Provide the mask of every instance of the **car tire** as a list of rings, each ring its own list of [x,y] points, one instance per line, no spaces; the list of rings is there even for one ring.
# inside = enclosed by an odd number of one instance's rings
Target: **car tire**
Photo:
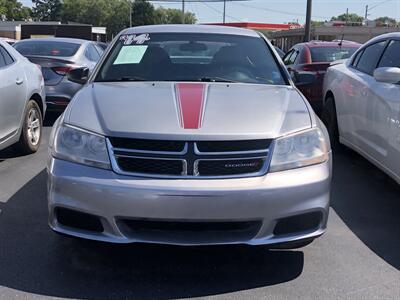
[[[335,102],[333,96],[328,96],[328,97],[325,102],[321,117],[322,120],[326,126],[330,139],[331,146],[332,150],[336,151],[341,150],[341,145],[339,139],[339,133],[337,119],[337,115],[336,111]]]
[[[16,145],[16,149],[22,154],[28,154],[35,153],[39,148],[42,136],[43,127],[43,123],[42,114],[39,105],[34,100],[30,100],[27,104],[24,117],[23,118],[22,129],[20,139]]]

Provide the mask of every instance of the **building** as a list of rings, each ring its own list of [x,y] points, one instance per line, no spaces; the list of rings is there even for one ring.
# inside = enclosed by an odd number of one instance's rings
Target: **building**
[[[374,37],[386,33],[395,32],[400,31],[400,28],[396,27],[382,27],[360,26],[322,26],[318,27],[312,28],[311,33],[311,39],[314,40],[329,41],[342,39],[357,42],[362,44]],[[298,28],[282,31],[278,31],[271,33],[270,37],[278,47],[285,51],[289,50],[292,46],[303,41],[304,35],[304,28]]]
[[[93,27],[93,25],[72,23],[68,24],[63,24],[60,22],[42,22],[2,21],[0,24],[0,37],[3,37],[17,40],[30,38],[45,37],[67,37],[101,41],[106,41],[106,27]]]

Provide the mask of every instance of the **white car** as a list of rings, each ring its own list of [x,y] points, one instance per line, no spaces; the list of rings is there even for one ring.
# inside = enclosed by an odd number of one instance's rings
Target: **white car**
[[[15,144],[22,153],[27,154],[35,152],[39,147],[41,139],[43,118],[46,110],[44,86],[44,82],[40,67],[30,62],[9,45],[6,42],[0,41],[0,150],[9,146]]]
[[[327,125],[333,149],[341,143],[353,149],[365,157],[400,183],[400,40],[400,33],[393,33],[376,37],[365,44],[344,64],[339,64],[329,68],[325,77],[324,88],[324,111],[322,117]]]

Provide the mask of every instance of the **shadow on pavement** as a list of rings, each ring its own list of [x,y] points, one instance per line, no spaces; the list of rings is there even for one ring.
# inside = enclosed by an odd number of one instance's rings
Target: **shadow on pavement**
[[[11,146],[9,147],[7,147],[7,148],[0,151],[0,162],[5,161],[6,159],[19,157],[24,156],[26,156],[22,154],[17,151]]]
[[[336,212],[346,224],[359,239],[378,255],[394,267],[400,270],[400,187],[395,182],[373,165],[356,153],[349,150],[334,155],[334,172],[331,205]]]
[[[54,123],[62,113],[54,112],[47,112],[45,116],[44,123],[43,121],[43,126],[48,127],[52,127]]]
[[[213,295],[273,285],[293,280],[302,273],[304,261],[303,251],[267,251],[261,247],[232,246],[210,247],[181,247],[150,245],[115,245],[76,240],[56,235],[47,227],[46,172],[42,171],[14,195],[2,208],[0,215],[0,286],[42,295],[72,298],[100,298],[105,299],[128,298],[174,298]]]

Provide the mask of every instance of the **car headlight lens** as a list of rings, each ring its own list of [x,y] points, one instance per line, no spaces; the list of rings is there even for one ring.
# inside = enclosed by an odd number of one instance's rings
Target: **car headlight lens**
[[[52,149],[52,155],[57,158],[74,162],[105,169],[110,169],[110,163],[105,138],[102,136],[85,130],[70,126],[63,125],[57,131]]]
[[[277,139],[274,146],[270,168],[270,172],[274,172],[298,168],[325,162],[328,158],[328,146],[323,134],[320,129],[315,128],[313,129],[304,131]]]

